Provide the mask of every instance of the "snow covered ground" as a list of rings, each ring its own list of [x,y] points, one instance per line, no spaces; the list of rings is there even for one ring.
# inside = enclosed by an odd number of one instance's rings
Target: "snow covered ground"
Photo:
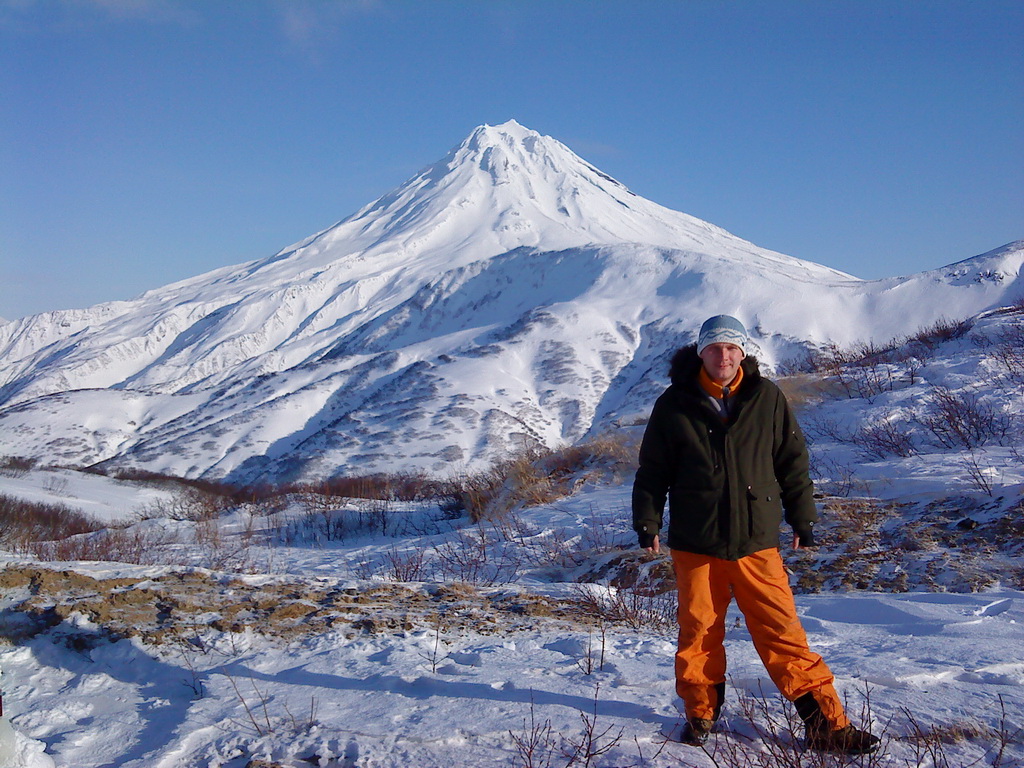
[[[249,532],[248,576],[192,567],[84,562],[47,564],[57,574],[44,579],[32,558],[10,554],[0,595],[0,624],[16,642],[0,647],[5,712],[21,736],[36,741],[56,765],[70,768],[273,765],[370,767],[568,765],[572,753],[590,744],[590,762],[579,752],[574,766],[705,766],[737,764],[736,750],[749,750],[751,766],[769,744],[796,745],[779,718],[787,711],[760,664],[738,615],[729,624],[730,689],[724,723],[729,732],[704,752],[664,740],[680,720],[673,706],[671,627],[589,621],[573,606],[582,588],[571,583],[572,564],[521,563],[513,582],[441,588],[435,583],[389,580],[385,563],[450,541],[465,546],[467,529],[426,506],[405,505],[391,511],[411,524],[402,535],[363,534],[341,542],[281,541]],[[797,596],[812,645],[826,657],[855,720],[884,735],[884,750],[867,765],[1024,765],[1024,592],[1000,586],[981,592],[838,593]],[[527,547],[561,534],[581,548],[587,534],[628,543],[628,485],[588,485],[567,499],[522,511],[515,522]],[[65,472],[64,498],[119,519],[131,505],[149,503],[136,487],[100,477]],[[0,477],[0,493],[45,493],[53,473],[35,470],[18,478]],[[175,550],[183,561],[203,549],[199,540]],[[227,518],[224,535],[242,536],[246,526]],[[943,735],[943,764],[925,755]],[[590,585],[596,595],[614,594],[608,586]],[[48,765],[38,753],[24,765]],[[119,605],[141,612],[117,614]]]
[[[244,504],[203,517],[180,487],[43,467],[0,470],[0,495],[74,508],[110,524],[111,539],[87,533],[53,547],[116,543],[125,561],[40,561],[6,537],[0,545],[0,663],[5,714],[16,730],[0,760],[25,768],[320,767],[361,768],[544,766],[643,767],[930,766],[1024,766],[1024,469],[1020,423],[1024,411],[1020,308],[975,317],[969,335],[911,341],[887,359],[875,354],[824,383],[819,375],[784,381],[810,437],[822,509],[819,550],[786,554],[809,641],[828,661],[854,720],[884,737],[877,755],[851,760],[802,754],[792,712],[765,675],[739,614],[729,618],[730,685],[721,734],[706,753],[665,739],[680,723],[672,699],[672,593],[651,597],[629,587],[638,574],[655,586],[667,563],[638,553],[629,525],[629,473],[581,473],[567,495],[529,508],[515,507],[494,524],[476,525],[432,502],[341,501],[318,508],[315,498]],[[988,430],[972,447],[947,446],[946,426],[968,416]],[[939,407],[948,402],[967,411],[948,414]],[[634,439],[643,427],[625,427],[621,433]]]

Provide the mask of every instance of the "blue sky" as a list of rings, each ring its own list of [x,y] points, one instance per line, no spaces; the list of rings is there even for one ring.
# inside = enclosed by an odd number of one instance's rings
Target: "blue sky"
[[[709,221],[764,247],[870,278],[918,272],[967,258],[1024,236],[1024,2],[708,0],[504,0],[405,2],[398,0],[0,0],[0,316],[8,318],[120,299],[222,266],[261,258],[334,223],[442,157],[478,124],[515,120],[555,138],[644,197]]]

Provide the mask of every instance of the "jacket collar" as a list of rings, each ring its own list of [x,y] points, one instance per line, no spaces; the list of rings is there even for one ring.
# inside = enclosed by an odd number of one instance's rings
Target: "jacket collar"
[[[717,399],[723,399],[727,397],[735,397],[744,378],[744,372],[742,366],[740,366],[734,379],[727,385],[720,384],[711,379],[703,365],[698,372],[698,382],[706,394]]]
[[[671,360],[669,376],[672,383],[679,387],[688,389],[698,387],[697,378],[703,363],[697,354],[697,344],[691,344],[676,351]],[[749,354],[740,362],[743,370],[743,385],[739,391],[748,391],[756,387],[762,378],[757,358]]]

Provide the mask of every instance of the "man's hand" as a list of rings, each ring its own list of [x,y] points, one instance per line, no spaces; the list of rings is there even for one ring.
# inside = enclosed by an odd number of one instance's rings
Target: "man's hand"
[[[644,551],[650,552],[656,554],[660,552],[660,537],[656,534],[653,539],[652,545],[649,547],[643,547]]]
[[[813,548],[817,546],[817,542],[815,541],[812,528],[794,531],[792,546],[794,550]]]

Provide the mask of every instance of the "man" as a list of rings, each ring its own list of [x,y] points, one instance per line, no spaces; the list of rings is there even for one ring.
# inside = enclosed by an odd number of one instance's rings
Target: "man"
[[[643,439],[632,499],[634,528],[642,548],[658,553],[664,506],[668,496],[670,512],[668,539],[677,580],[679,633],[675,667],[676,689],[687,714],[682,739],[690,744],[704,744],[719,717],[725,692],[726,660],[724,645],[726,610],[734,596],[743,614],[756,649],[773,682],[795,706],[805,725],[808,748],[854,754],[874,751],[879,739],[850,725],[825,661],[809,650],[779,550],[779,531],[783,516],[793,530],[793,547],[814,547],[813,524],[817,519],[805,440],[781,390],[761,375],[755,358],[747,356],[748,336],[743,324],[733,316],[719,315],[704,322],[696,344],[677,351],[671,363],[671,385],[656,401]]]

